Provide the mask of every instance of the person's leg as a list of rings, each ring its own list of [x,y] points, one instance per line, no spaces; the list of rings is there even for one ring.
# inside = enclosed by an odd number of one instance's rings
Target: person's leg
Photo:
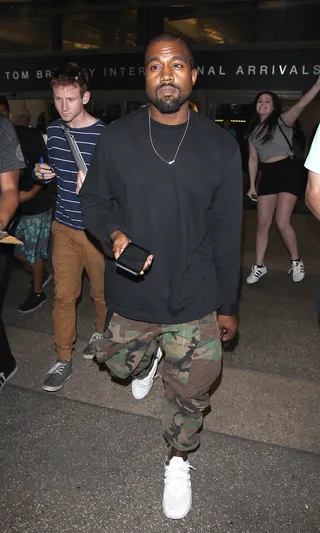
[[[164,436],[166,440],[172,447],[174,451],[189,452],[196,449],[199,444],[199,431],[202,427],[203,417],[203,412],[210,404],[209,389],[219,375],[221,368],[221,359],[222,351],[221,346],[220,333],[215,312],[203,318],[186,324],[163,326],[163,331],[160,340],[164,347],[165,353],[162,374],[165,390],[163,403],[164,411]]]
[[[199,434],[203,424],[203,412],[210,404],[209,390],[211,386],[218,377],[221,370],[221,357],[222,353],[219,329],[215,312],[201,319],[185,324],[164,326],[160,339],[165,349],[165,355],[162,373],[165,390],[163,402],[163,419],[164,437],[171,447],[170,453],[166,464],[163,503],[163,510],[167,517],[175,519],[181,519],[190,511],[192,499],[190,473],[190,466],[188,460],[188,453],[195,450],[199,445]]]
[[[44,269],[44,260],[40,259],[31,267],[32,271],[32,275],[33,287],[34,292],[39,293],[43,292],[42,283],[43,285]]]
[[[263,265],[269,237],[269,232],[273,217],[277,201],[277,197],[276,193],[271,195],[266,195],[258,196],[257,203],[257,220],[256,243],[256,265]]]
[[[84,266],[78,252],[78,247],[76,243],[77,231],[67,227],[55,221],[52,226],[53,240],[53,249],[52,258],[54,273],[54,293],[53,312],[54,334],[58,360],[71,360],[72,348],[76,340],[76,303],[81,291],[82,274]]]
[[[15,257],[22,265],[26,272],[30,274],[32,278],[32,282],[35,292],[42,292],[44,286],[48,284],[52,279],[52,275],[45,270],[45,266],[44,259],[41,258],[35,265],[30,265],[25,257],[21,255]]]
[[[29,264],[25,256],[21,255],[16,255],[16,259],[21,263],[25,271],[32,276],[32,268]]]
[[[160,333],[161,329],[160,325],[136,321],[123,317],[115,313],[112,317],[109,324],[104,338],[99,340],[94,343],[95,355],[98,362],[106,364],[112,374],[120,379],[126,379],[131,376],[142,375],[150,366],[154,357],[155,345],[154,341]]]
[[[93,359],[94,355],[94,350],[93,346],[94,342],[102,338],[105,327],[106,309],[106,305],[104,293],[104,280],[105,260],[103,254],[88,237],[85,231],[79,233],[79,253],[81,254],[83,263],[89,279],[92,299],[95,307],[96,316],[95,325],[95,329],[83,351],[83,357],[86,359]]]
[[[299,259],[299,255],[298,250],[297,241],[295,232],[291,224],[291,220],[292,214],[295,204],[297,200],[297,197],[290,193],[283,192],[278,194],[278,197],[276,207],[276,223],[285,244],[291,256],[291,260],[295,260]]]
[[[82,260],[90,282],[91,296],[93,300],[96,312],[96,322],[95,331],[101,333],[104,331],[106,312],[106,304],[104,294],[104,279],[105,263],[104,256],[101,250],[97,248],[93,242],[88,237],[84,231],[79,234],[79,240],[81,248]]]
[[[15,372],[17,368],[16,362],[11,352],[5,329],[1,315],[3,300],[5,293],[5,273],[7,266],[7,261],[8,257],[7,250],[1,250],[0,253],[0,391],[9,378],[12,377]]]
[[[34,292],[39,293],[43,291],[43,287],[48,283],[48,274],[45,279],[45,265],[44,260],[47,260],[47,253],[51,231],[52,215],[52,210],[51,208],[47,211],[38,215],[37,216],[37,236],[34,240],[34,263],[32,266],[32,270],[33,288]]]
[[[73,345],[76,340],[76,301],[80,294],[82,277],[83,265],[79,256],[76,241],[77,236],[76,231],[57,222],[54,222],[52,227],[53,239],[53,249],[52,258],[54,273],[54,301],[53,314],[54,336],[57,354],[57,361],[53,367],[49,370],[43,385],[43,390],[53,392],[60,390],[66,381],[71,377],[72,369],[72,353]]]
[[[17,246],[15,250],[15,256],[23,265],[26,271],[31,273],[32,279],[31,287],[28,293],[26,300],[18,307],[18,312],[26,314],[34,311],[45,303],[46,297],[43,291],[44,269],[44,260],[47,256],[47,249],[50,227],[45,227],[50,224],[47,213],[40,213],[40,214],[29,216],[22,216],[16,229],[15,235],[24,243],[23,246]]]
[[[291,224],[291,218],[293,210],[297,197],[291,193],[283,192],[278,195],[278,198],[276,210],[276,222],[281,235],[286,246],[291,256],[291,265],[287,274],[292,274],[293,282],[300,282],[304,279],[305,275],[304,263],[299,256],[296,234]]]

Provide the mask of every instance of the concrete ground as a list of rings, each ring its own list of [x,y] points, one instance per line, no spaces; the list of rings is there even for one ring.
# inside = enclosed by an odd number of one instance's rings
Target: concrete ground
[[[240,338],[234,349],[225,353],[221,383],[212,396],[212,411],[206,416],[201,448],[190,458],[197,471],[192,473],[194,502],[190,513],[184,521],[172,522],[164,517],[161,510],[163,462],[166,450],[161,435],[161,411],[162,383],[157,379],[150,395],[140,403],[132,399],[130,388],[114,381],[93,362],[82,359],[81,352],[93,330],[93,307],[90,301],[88,282],[84,280],[82,300],[78,307],[78,339],[76,343],[72,377],[60,392],[53,394],[42,392],[43,377],[55,361],[52,331],[52,285],[46,289],[48,300],[37,312],[23,316],[15,311],[28,290],[29,277],[19,268],[13,269],[3,313],[11,344],[19,365],[19,370],[0,396],[0,455],[2,459],[0,510],[1,522],[0,533],[67,533],[75,531],[90,533],[113,533],[143,531],[150,533],[175,532],[262,533],[315,533],[320,530],[320,439],[319,332],[316,318],[316,305],[320,252],[320,225],[308,214],[295,214],[294,221],[300,241],[301,256],[305,259],[307,278],[300,284],[294,284],[287,274],[288,260],[276,231],[272,232],[267,263],[270,272],[256,286],[241,285]],[[245,212],[243,251],[243,278],[247,275],[250,264],[254,263],[255,211]]]

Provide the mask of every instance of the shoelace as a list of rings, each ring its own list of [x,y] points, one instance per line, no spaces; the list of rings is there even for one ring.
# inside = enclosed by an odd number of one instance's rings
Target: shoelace
[[[6,380],[4,373],[0,373],[0,388],[3,386]]]
[[[197,470],[189,463],[190,462],[185,461],[181,464],[172,466],[169,463],[169,466],[166,466],[165,475],[166,481],[170,481],[173,479],[188,479],[190,475],[189,469],[190,470],[191,469],[195,471]]]
[[[97,332],[93,333],[90,339],[88,344],[91,344],[96,341],[99,340],[104,337],[104,334],[102,333]]]
[[[56,364],[49,372],[50,375],[57,374],[61,375],[66,366],[66,363],[59,362],[61,363],[56,363]]]
[[[303,273],[304,271],[304,267],[302,263],[300,261],[299,264],[295,265],[292,265],[289,271],[289,274],[293,272],[296,273]]]
[[[148,388],[150,383],[150,380],[154,380],[160,376],[161,375],[157,374],[152,378],[151,378],[148,376],[144,377],[146,378],[138,379],[137,377],[137,379],[139,382],[139,386],[143,388]]]

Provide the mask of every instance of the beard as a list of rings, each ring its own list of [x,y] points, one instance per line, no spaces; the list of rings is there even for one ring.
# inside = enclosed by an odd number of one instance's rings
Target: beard
[[[162,97],[159,96],[159,91],[163,86],[157,88],[155,98],[149,98],[150,102],[157,108],[160,113],[165,114],[173,114],[178,112],[183,104],[188,100],[190,95],[182,96],[179,88],[174,86],[178,93],[175,97],[171,95],[166,95]]]

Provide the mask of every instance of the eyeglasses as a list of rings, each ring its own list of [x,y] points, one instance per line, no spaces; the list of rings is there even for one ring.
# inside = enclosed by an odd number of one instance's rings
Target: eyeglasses
[[[88,85],[88,82],[83,72],[78,68],[70,66],[71,67],[65,67],[57,69],[55,69],[52,73],[51,79],[56,80],[60,79],[74,81],[81,81]]]

